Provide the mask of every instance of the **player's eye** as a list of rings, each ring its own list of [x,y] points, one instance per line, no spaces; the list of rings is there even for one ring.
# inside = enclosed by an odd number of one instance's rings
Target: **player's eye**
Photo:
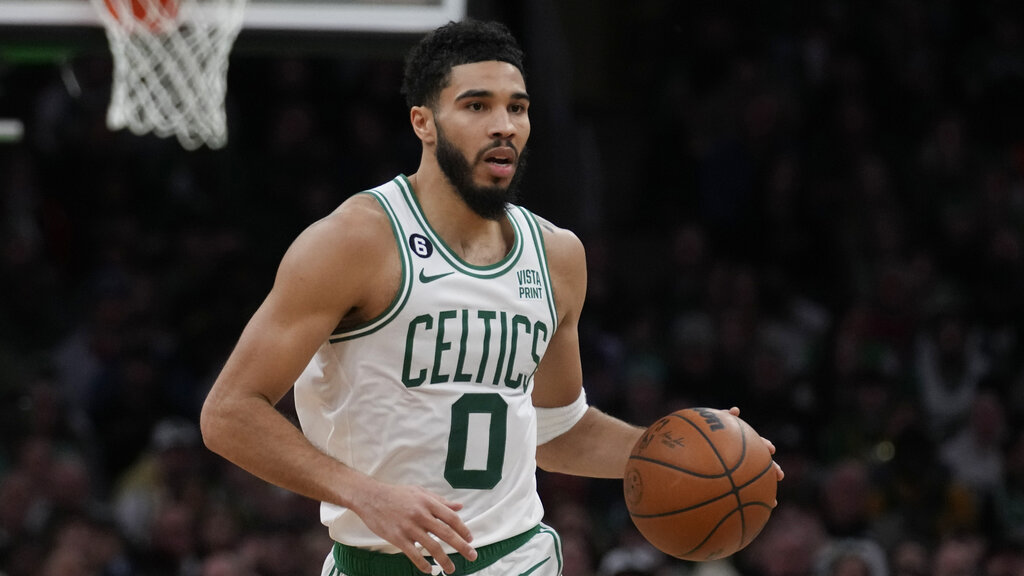
[[[525,105],[521,104],[513,104],[509,106],[509,110],[511,113],[518,114],[525,113],[527,109]]]
[[[485,108],[484,107],[483,103],[479,102],[470,102],[467,106],[468,109],[474,111],[481,111]]]

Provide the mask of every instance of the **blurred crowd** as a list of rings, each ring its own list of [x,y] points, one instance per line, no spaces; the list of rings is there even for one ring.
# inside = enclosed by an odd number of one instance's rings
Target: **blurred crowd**
[[[553,25],[536,1],[513,16],[528,49],[535,138],[522,203],[578,233],[588,248],[589,294],[580,333],[589,402],[642,426],[685,406],[741,407],[743,418],[778,446],[777,459],[787,473],[772,520],[751,545],[726,560],[691,565],[655,551],[632,528],[618,482],[539,474],[549,524],[562,531],[566,576],[1023,576],[1024,555],[1024,3],[924,0],[781,2],[755,6],[647,0],[633,3],[595,2],[602,9],[576,20],[562,12],[563,43],[538,36]],[[318,574],[330,544],[313,502],[265,484],[204,450],[196,424],[202,399],[239,333],[273,281],[276,264],[295,234],[352,194],[415,168],[419,151],[399,95],[400,59],[241,53],[232,56],[228,93],[229,147],[186,153],[174,141],[109,131],[104,124],[110,82],[110,56],[87,53],[59,64],[0,60],[0,115],[25,119],[25,139],[0,145],[0,571],[3,576],[282,576]],[[279,408],[294,418],[288,397]]]

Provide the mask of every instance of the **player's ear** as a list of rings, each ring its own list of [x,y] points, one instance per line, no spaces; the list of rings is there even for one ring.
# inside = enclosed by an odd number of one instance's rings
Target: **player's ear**
[[[433,145],[436,140],[436,133],[433,112],[428,106],[413,106],[410,111],[410,119],[412,127],[417,137],[426,145]]]

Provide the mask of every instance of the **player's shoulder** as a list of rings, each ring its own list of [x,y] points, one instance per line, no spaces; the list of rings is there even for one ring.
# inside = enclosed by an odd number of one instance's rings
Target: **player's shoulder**
[[[562,311],[562,321],[567,318],[566,314],[573,315],[579,311],[586,293],[587,275],[587,266],[584,245],[580,238],[570,229],[556,225],[551,221],[538,215],[534,215],[542,234],[548,268],[556,295],[556,307]]]
[[[566,263],[579,262],[585,259],[585,251],[583,243],[577,235],[570,229],[556,225],[551,221],[537,214],[533,214],[541,230],[545,247],[549,261]]]
[[[391,225],[387,214],[373,196],[366,194],[355,194],[347,199],[329,214],[309,226],[303,233],[331,241],[341,237],[350,241],[362,239],[368,239],[373,240],[380,236],[391,236]]]
[[[347,199],[329,214],[314,222],[298,235],[289,251],[298,254],[314,254],[318,257],[337,256],[347,253],[371,258],[378,250],[387,250],[393,244],[391,224],[387,215],[375,198],[366,194],[356,194]]]

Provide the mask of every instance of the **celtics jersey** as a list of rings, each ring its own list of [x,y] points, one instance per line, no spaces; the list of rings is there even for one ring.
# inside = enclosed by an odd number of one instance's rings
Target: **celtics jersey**
[[[534,216],[521,207],[509,206],[505,214],[514,231],[513,247],[499,263],[479,267],[461,260],[432,229],[405,177],[400,177],[369,192],[388,215],[398,246],[402,270],[398,293],[388,310],[363,325],[333,335],[321,346],[295,386],[295,401],[302,429],[312,443],[342,462],[385,483],[421,486],[465,507],[458,513],[473,534],[476,547],[515,536],[537,525],[544,513],[536,489],[536,419],[531,397],[533,375],[556,328],[556,317],[541,231]],[[371,532],[351,510],[324,502],[320,516],[335,541],[393,554],[399,550]]]

